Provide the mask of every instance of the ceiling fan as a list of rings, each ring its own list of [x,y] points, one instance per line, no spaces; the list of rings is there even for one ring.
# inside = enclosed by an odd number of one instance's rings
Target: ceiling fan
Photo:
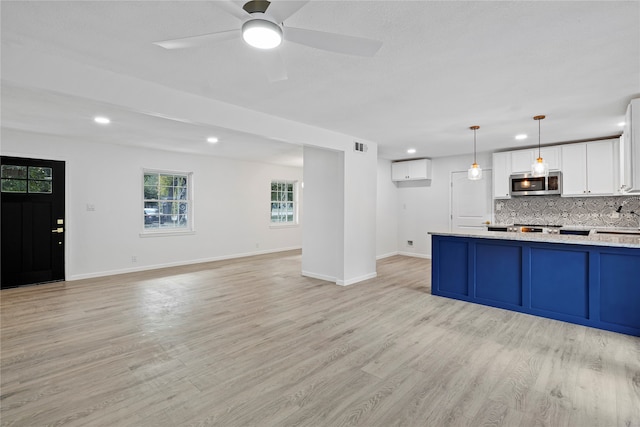
[[[177,49],[194,47],[241,37],[247,44],[265,51],[265,55],[261,55],[270,81],[287,80],[287,74],[281,57],[278,51],[273,49],[280,45],[282,41],[296,43],[327,51],[359,56],[373,57],[382,45],[381,41],[358,37],[320,31],[284,26],[283,22],[310,1],[280,1],[272,3],[265,0],[252,0],[246,3],[242,7],[230,0],[213,2],[218,6],[242,21],[241,28],[176,39],[160,41],[153,43],[166,49]]]

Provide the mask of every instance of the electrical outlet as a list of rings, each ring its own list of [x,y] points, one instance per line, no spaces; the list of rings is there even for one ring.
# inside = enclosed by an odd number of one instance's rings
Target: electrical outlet
[[[134,263],[138,262],[137,261],[137,256],[133,255],[131,258],[131,262]]]
[[[407,242],[407,246],[413,246],[413,242],[412,240],[408,240]]]

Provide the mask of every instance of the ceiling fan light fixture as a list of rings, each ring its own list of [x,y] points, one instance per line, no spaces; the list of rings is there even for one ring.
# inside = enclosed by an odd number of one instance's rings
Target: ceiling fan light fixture
[[[242,27],[242,36],[244,41],[251,46],[260,49],[272,49],[278,47],[281,43],[283,39],[283,32],[279,25],[267,19],[255,18],[245,22]]]

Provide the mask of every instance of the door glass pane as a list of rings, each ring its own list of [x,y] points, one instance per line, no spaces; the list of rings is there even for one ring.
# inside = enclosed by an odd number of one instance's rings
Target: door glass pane
[[[22,193],[26,193],[27,189],[27,180],[9,179],[2,179],[1,187],[2,187],[1,191],[4,192]]]
[[[28,171],[29,179],[42,180],[52,180],[52,168],[46,167],[35,167],[29,166]]]
[[[27,166],[5,165],[1,165],[1,177],[4,178],[27,179]]]
[[[52,181],[43,181],[29,180],[28,185],[29,193],[43,193],[48,194],[52,193]]]

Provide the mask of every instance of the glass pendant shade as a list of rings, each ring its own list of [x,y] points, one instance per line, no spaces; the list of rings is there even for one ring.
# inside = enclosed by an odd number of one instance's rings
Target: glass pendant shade
[[[482,170],[477,163],[474,162],[470,168],[468,170],[468,179],[471,180],[478,180],[482,179]]]
[[[468,180],[478,180],[482,179],[482,170],[479,166],[476,161],[476,131],[481,127],[477,126],[471,126],[470,129],[474,131],[474,162],[468,170]]]
[[[531,171],[533,176],[536,177],[544,177],[548,176],[549,173],[548,164],[544,161],[542,157],[538,157],[534,163],[532,164]]]

